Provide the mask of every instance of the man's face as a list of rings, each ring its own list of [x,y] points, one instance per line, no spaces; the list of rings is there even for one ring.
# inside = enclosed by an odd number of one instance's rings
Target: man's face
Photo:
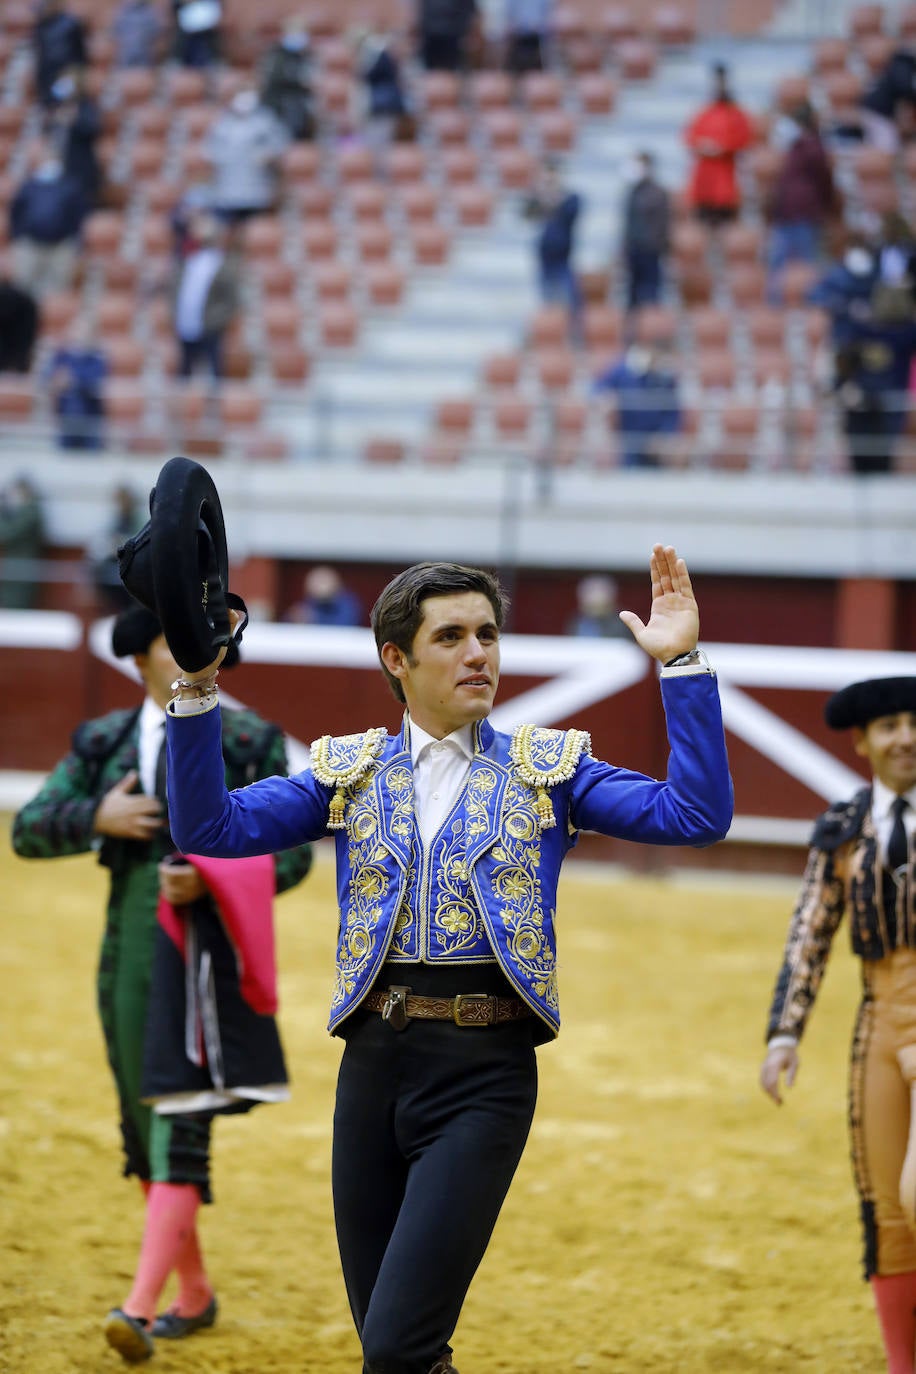
[[[916,785],[916,712],[905,711],[878,718],[869,722],[867,726],[853,730],[856,753],[867,759],[874,775],[890,789],[899,795]]]
[[[499,677],[499,633],[489,599],[481,593],[468,592],[428,598],[421,603],[423,617],[408,656],[389,641],[381,648],[384,666],[399,680],[412,719],[435,738],[442,738],[462,725],[484,719],[491,711]]]
[[[156,703],[164,709],[173,695],[171,684],[182,675],[180,670],[169,649],[164,635],[159,635],[150,644],[145,654],[135,655],[135,662],[149,694]]]

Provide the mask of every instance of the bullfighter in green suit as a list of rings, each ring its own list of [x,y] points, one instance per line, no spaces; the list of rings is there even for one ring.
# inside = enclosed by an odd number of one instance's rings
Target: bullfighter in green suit
[[[74,733],[71,752],[54,768],[38,795],[19,812],[13,826],[13,848],[25,858],[52,858],[98,849],[100,863],[111,871],[110,894],[98,973],[98,1006],[119,1101],[126,1175],[137,1174],[147,1199],[143,1242],[131,1294],[105,1318],[105,1338],[132,1364],[153,1354],[153,1336],[176,1339],[214,1322],[216,1303],[197,1237],[196,1212],[201,1201],[210,1202],[209,1145],[213,1110],[245,1110],[251,1103],[214,1093],[196,1096],[201,1110],[154,1111],[143,1099],[145,1041],[148,1070],[151,1037],[162,1051],[158,1026],[150,1038],[147,1023],[160,1014],[162,944],[171,949],[158,926],[157,911],[163,900],[180,912],[193,911],[215,928],[216,909],[199,869],[175,856],[164,808],[164,710],[179,672],[154,614],[137,604],[116,619],[112,648],[118,657],[133,657],[147,692],[142,705],[85,722]],[[282,731],[248,710],[224,711],[222,747],[227,785],[232,789],[288,770]],[[280,893],[303,880],[312,862],[308,843],[276,855],[267,874],[267,917],[273,889]],[[156,1318],[156,1303],[171,1271],[179,1277],[176,1303]],[[272,1017],[255,1017],[235,995],[243,1016],[273,1035],[274,1063],[283,1061]],[[223,934],[224,963],[235,973],[235,959]],[[268,1092],[254,1100],[272,1100]]]

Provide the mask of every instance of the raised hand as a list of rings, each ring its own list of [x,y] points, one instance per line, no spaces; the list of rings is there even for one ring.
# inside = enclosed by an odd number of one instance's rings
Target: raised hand
[[[164,819],[161,804],[156,797],[134,791],[138,778],[138,772],[131,770],[105,794],[97,809],[94,820],[94,828],[97,833],[114,837],[148,841],[162,828]]]
[[[699,613],[685,561],[677,556],[674,547],[655,544],[652,549],[650,568],[652,599],[649,620],[645,623],[632,611],[622,610],[619,617],[630,630],[637,642],[648,654],[664,663],[696,648],[699,635]]]

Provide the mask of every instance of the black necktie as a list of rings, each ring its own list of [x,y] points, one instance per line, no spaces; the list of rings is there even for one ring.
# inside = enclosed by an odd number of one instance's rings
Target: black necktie
[[[155,773],[155,795],[161,804],[163,815],[163,827],[159,837],[168,850],[173,846],[168,830],[167,818],[168,814],[167,785],[167,753],[164,729],[162,739],[157,757]]]
[[[908,843],[906,830],[904,822],[904,814],[909,804],[905,797],[897,796],[892,805],[891,812],[893,819],[893,823],[887,847],[887,866],[893,872],[907,865],[908,861]]]

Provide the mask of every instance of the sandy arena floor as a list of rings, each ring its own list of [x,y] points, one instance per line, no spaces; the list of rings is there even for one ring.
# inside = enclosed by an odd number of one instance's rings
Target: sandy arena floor
[[[859,1274],[859,1238],[845,1135],[845,1065],[858,973],[842,934],[804,1049],[802,1071],[789,1103],[777,1112],[756,1086],[765,1014],[791,903],[784,884],[700,885],[621,877],[583,864],[568,866],[561,902],[562,1036],[540,1051],[540,1103],[530,1144],[454,1338],[460,1374],[757,1374],[876,1374],[884,1367],[868,1292]],[[94,1008],[94,972],[106,880],[91,858],[26,863],[13,857],[4,833],[0,854],[5,930],[0,969],[0,1370],[26,1374],[98,1374],[125,1368],[99,1335],[101,1317],[126,1294],[141,1232],[138,1185],[121,1179],[114,1100]],[[214,1160],[216,1204],[204,1217],[203,1239],[222,1307],[217,1328],[171,1348],[160,1341],[151,1369],[202,1374],[359,1374],[360,1360],[336,1257],[329,1190],[330,1119],[340,1045],[325,1034],[335,922],[331,856],[322,853],[310,880],[278,902],[283,1034],[294,1088],[293,1102],[216,1123]]]

